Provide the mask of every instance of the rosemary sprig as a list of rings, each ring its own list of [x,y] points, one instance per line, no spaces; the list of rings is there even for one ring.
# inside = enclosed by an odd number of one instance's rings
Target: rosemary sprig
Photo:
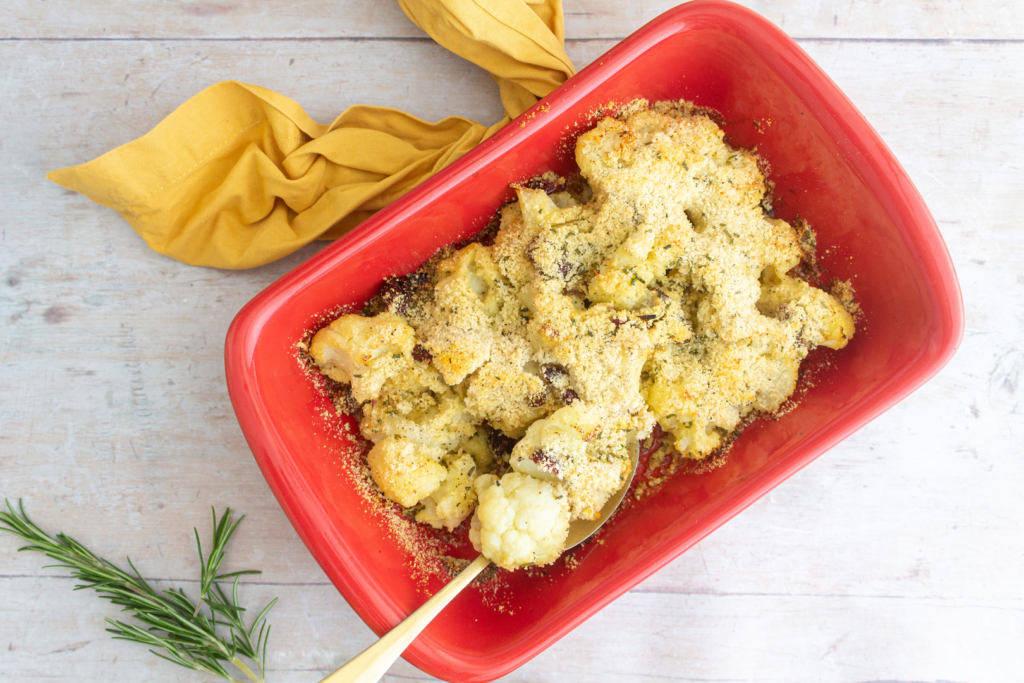
[[[233,512],[229,507],[219,521],[213,510],[213,537],[209,555],[204,558],[197,530],[196,539],[201,564],[200,597],[194,604],[180,588],[156,592],[127,557],[130,573],[95,555],[75,540],[61,533],[52,537],[28,519],[20,499],[17,511],[5,498],[7,512],[0,511],[0,529],[20,537],[30,544],[18,549],[41,552],[58,562],[47,566],[66,569],[80,582],[74,589],[93,589],[101,596],[120,606],[142,625],[107,618],[113,638],[145,644],[157,656],[187,668],[217,676],[233,683],[264,683],[267,644],[270,628],[265,616],[278,600],[272,600],[245,629],[238,600],[239,576],[261,572],[251,570],[218,574],[226,546],[244,516],[232,520]],[[224,663],[233,664],[246,678],[242,679],[231,676]],[[233,577],[229,592],[219,582]]]

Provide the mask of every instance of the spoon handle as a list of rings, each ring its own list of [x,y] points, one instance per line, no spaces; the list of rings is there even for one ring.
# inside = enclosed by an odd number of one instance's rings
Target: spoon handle
[[[479,574],[491,562],[481,555],[457,576],[419,608],[375,643],[338,669],[321,680],[321,683],[376,683],[416,637],[453,598]]]

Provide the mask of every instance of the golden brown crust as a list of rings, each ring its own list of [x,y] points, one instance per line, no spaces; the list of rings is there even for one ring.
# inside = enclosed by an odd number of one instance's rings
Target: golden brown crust
[[[344,316],[313,338],[311,353],[324,374],[343,382],[358,369],[370,379],[353,383],[353,395],[362,405],[361,433],[375,443],[370,469],[386,495],[406,506],[422,503],[421,520],[451,528],[476,501],[453,494],[501,460],[485,444],[486,425],[520,442],[512,453],[512,469],[550,482],[567,497],[573,518],[593,516],[628,469],[624,440],[648,435],[656,422],[665,430],[664,443],[686,458],[701,459],[717,452],[753,414],[775,412],[795,389],[801,359],[816,345],[842,349],[854,333],[852,290],[838,284],[828,293],[792,276],[792,270],[808,258],[813,232],[764,214],[767,182],[755,153],[729,147],[717,122],[686,102],[660,103],[650,108],[644,102],[632,104],[617,118],[607,117],[577,139],[576,156],[585,183],[550,176],[516,187],[517,201],[502,208],[494,240],[446,250],[417,276],[388,282],[370,317]]]

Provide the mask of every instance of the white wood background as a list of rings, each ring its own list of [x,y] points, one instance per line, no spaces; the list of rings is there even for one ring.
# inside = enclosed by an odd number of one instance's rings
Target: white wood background
[[[235,507],[249,514],[231,550],[234,565],[265,570],[243,593],[247,602],[282,598],[272,615],[270,682],[312,682],[368,645],[374,637],[331,586],[298,539],[264,483],[235,422],[223,383],[222,344],[229,321],[249,298],[316,250],[314,246],[279,263],[241,273],[192,268],[151,253],[117,214],[43,180],[44,172],[90,159],[147,131],[186,98],[215,81],[232,78],[266,86],[295,98],[322,122],[355,102],[394,105],[431,120],[456,112],[489,123],[501,114],[495,87],[487,75],[434,45],[388,0],[223,0],[88,2],[77,0],[10,0],[0,6],[0,495],[24,497],[30,514],[51,530],[62,529],[112,559],[130,553],[147,576],[195,589],[191,526],[208,534],[210,505]],[[1018,0],[744,0],[799,40],[877,128],[925,195],[952,252],[966,301],[967,329],[961,351],[929,385],[835,449],[506,680],[519,682],[718,681],[1024,681],[1024,249],[1020,210],[1024,181],[1024,9]],[[116,613],[31,554],[15,554],[16,539],[0,536],[0,681],[202,681],[202,677],[157,660],[138,645],[109,640],[101,618]],[[565,0],[569,55],[581,68],[673,1]],[[427,680],[425,675],[401,660],[385,680]]]

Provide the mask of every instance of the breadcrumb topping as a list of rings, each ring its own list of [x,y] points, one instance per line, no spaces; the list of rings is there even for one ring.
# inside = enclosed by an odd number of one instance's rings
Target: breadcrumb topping
[[[767,182],[755,153],[729,147],[718,124],[686,102],[639,103],[602,120],[577,140],[575,152],[582,178],[571,182],[552,176],[515,188],[518,200],[503,208],[493,244],[473,243],[434,259],[414,275],[389,281],[369,315],[344,315],[314,335],[309,351],[323,375],[351,387],[363,436],[375,443],[367,459],[371,475],[385,496],[414,511],[417,521],[452,530],[474,513],[472,537],[479,551],[504,568],[551,563],[559,556],[570,520],[593,519],[629,476],[628,440],[648,438],[656,424],[663,450],[697,461],[720,451],[740,425],[758,413],[775,413],[795,389],[801,360],[816,346],[842,349],[854,335],[854,297],[848,283],[833,283],[830,294],[792,275],[813,247],[813,233],[764,214]]]

